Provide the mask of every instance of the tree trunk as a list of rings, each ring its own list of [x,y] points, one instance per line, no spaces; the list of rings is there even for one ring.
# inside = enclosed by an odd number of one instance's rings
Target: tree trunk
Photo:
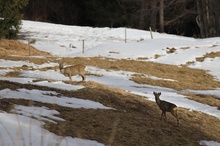
[[[151,9],[150,20],[150,26],[153,31],[156,31],[156,26],[157,14],[158,10],[157,5],[157,0],[152,0],[151,3],[152,1],[151,5]]]
[[[213,36],[220,36],[220,1],[218,0],[210,0],[210,10],[212,14],[211,20],[210,20],[213,25],[211,29],[212,32],[213,30],[215,34],[211,35]]]
[[[197,21],[197,25],[199,26],[200,30],[200,32],[201,38],[205,38],[204,22],[203,19],[204,17],[202,11],[202,0],[197,0],[197,7],[198,15],[196,19]]]
[[[146,27],[145,18],[146,14],[147,4],[146,0],[141,0],[141,8],[140,13],[139,26],[140,29],[144,29]]]
[[[197,0],[198,17],[198,21],[197,22],[200,28],[201,39],[202,38],[204,38],[216,36],[217,32],[216,34],[216,29],[219,28],[219,25],[216,25],[216,20],[217,20],[216,16],[218,15],[214,15],[213,10],[209,8],[211,8],[211,4],[212,4],[210,0]],[[218,9],[217,11],[219,11]]]
[[[209,12],[207,0],[201,0],[202,4],[202,14],[203,18],[204,28],[205,36],[206,38],[209,37],[209,22],[208,24],[209,20]]]
[[[160,0],[160,14],[159,12],[160,20],[160,32],[164,32],[164,0]]]

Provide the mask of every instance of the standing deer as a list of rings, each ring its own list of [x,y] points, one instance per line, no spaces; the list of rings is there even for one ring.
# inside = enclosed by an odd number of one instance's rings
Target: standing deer
[[[87,67],[81,64],[78,64],[73,66],[69,66],[64,68],[63,66],[63,62],[60,62],[59,65],[60,72],[65,76],[68,76],[71,82],[72,80],[72,76],[76,75],[80,75],[82,77],[82,81],[84,81],[86,77],[85,74],[85,68]]]
[[[155,100],[160,109],[162,110],[161,119],[161,121],[164,114],[165,120],[166,122],[166,112],[171,112],[171,113],[177,120],[177,124],[179,127],[179,121],[177,113],[177,106],[175,104],[162,100],[161,101],[159,97],[161,94],[161,92],[155,93],[157,92],[153,92],[154,96],[155,96]]]

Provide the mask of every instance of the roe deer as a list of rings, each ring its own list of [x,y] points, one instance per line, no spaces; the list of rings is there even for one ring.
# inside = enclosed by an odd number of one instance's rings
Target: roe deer
[[[73,66],[69,66],[64,68],[63,66],[63,62],[60,62],[59,65],[60,72],[65,76],[68,76],[71,82],[72,80],[72,76],[76,75],[80,75],[82,77],[82,81],[84,81],[86,77],[85,74],[85,68],[87,67],[81,64],[78,64]]]
[[[162,110],[161,119],[161,121],[164,114],[165,120],[166,122],[166,112],[171,112],[171,113],[177,120],[177,124],[179,127],[179,121],[177,113],[177,106],[175,104],[162,100],[161,101],[159,97],[161,94],[161,92],[158,93],[154,92],[153,93],[155,97],[156,102],[160,109]]]

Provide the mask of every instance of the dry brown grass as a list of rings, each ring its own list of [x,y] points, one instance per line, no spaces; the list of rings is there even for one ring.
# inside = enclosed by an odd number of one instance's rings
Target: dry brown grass
[[[189,68],[184,66],[180,67],[172,65],[159,64],[159,63],[146,62],[130,60],[123,60],[125,59],[120,60],[104,58],[95,57],[93,58],[62,58],[68,64],[83,64],[87,65],[96,66],[102,68],[114,70],[121,70],[130,71],[142,74],[145,74],[162,78],[176,80],[176,82],[169,81],[163,80],[159,80],[155,81],[154,79],[148,78],[144,78],[140,76],[135,76],[131,79],[138,83],[165,87],[172,88],[177,90],[188,89],[212,89],[220,87],[220,83],[212,78],[213,77],[203,70]],[[25,60],[37,64],[41,64],[45,63],[49,61],[58,63],[58,59],[55,57],[49,56],[51,57],[37,58],[32,57],[10,56],[2,56],[1,59],[18,60]],[[218,57],[218,53],[211,53],[213,57],[217,55]],[[53,68],[56,69],[58,68]]]
[[[172,65],[159,64],[159,63],[146,62],[130,60],[123,60],[125,59],[120,60],[105,58],[93,57],[95,58],[64,58],[63,60],[68,64],[83,64],[88,65],[95,66],[106,69],[130,71],[142,74],[145,74],[162,78],[175,80],[177,82],[162,80],[156,80],[149,78],[144,78],[141,76],[135,76],[131,79],[138,83],[144,84],[148,84],[157,86],[161,86],[171,88],[178,90],[187,89],[198,89],[202,90],[220,88],[220,82],[213,79],[213,77],[203,70],[189,68],[184,66],[180,67]],[[49,61],[58,63],[58,59],[52,56],[40,58],[31,57],[11,56],[6,56],[4,55],[0,58],[11,60],[25,60],[37,64],[41,64],[45,63]],[[22,55],[27,51],[23,48],[27,48],[27,45],[16,41],[11,41],[1,40],[0,47],[2,46],[5,48],[10,48],[10,49],[6,49],[7,51],[12,49],[13,48],[18,48],[14,54],[18,55]],[[217,53],[210,53],[203,57],[217,57],[220,55],[218,51]],[[48,53],[40,52],[42,56],[48,55]],[[58,69],[56,68],[49,68],[52,69]],[[13,54],[11,51],[10,55]],[[49,69],[48,67],[44,69]]]
[[[143,84],[147,84],[171,88],[178,90],[189,89],[195,89],[193,90],[201,89],[199,90],[212,89],[219,88],[220,86],[220,82],[215,80],[212,76],[205,71],[204,70],[189,68],[184,66],[180,67],[172,65],[161,64],[157,63],[150,62],[146,62],[130,60],[126,60],[122,59],[120,60],[106,59],[94,57],[95,58],[66,58],[64,59],[67,64],[72,64],[81,63],[92,66],[96,66],[102,68],[114,70],[120,70],[129,71],[142,74],[145,74],[162,78],[175,80],[175,82],[171,81],[161,80],[156,80],[149,78],[142,77],[141,75],[132,77],[132,80],[138,83]]]
[[[200,57],[196,58],[196,61],[202,62],[206,59],[204,58],[211,58],[220,57],[220,52],[213,52],[205,54],[203,57]]]
[[[28,45],[23,43],[16,40],[6,40],[2,39],[1,41],[0,39],[0,53],[2,56],[15,55],[28,56],[29,54],[29,47]],[[38,55],[45,56],[50,56],[50,54],[42,51],[40,51],[32,47],[30,47],[31,51],[31,55],[38,56]]]
[[[167,50],[166,51],[168,54],[173,53],[177,50],[174,48],[166,48]]]
[[[58,135],[77,137],[85,139],[95,140],[106,145],[118,146],[123,145],[131,146],[138,145],[198,145],[200,140],[209,140],[220,141],[220,128],[219,119],[202,113],[181,108],[177,109],[180,117],[180,127],[176,127],[176,121],[174,117],[168,113],[167,116],[167,122],[159,120],[161,112],[155,102],[148,101],[143,97],[128,93],[121,89],[114,89],[104,85],[89,81],[87,82],[73,82],[65,81],[65,83],[85,86],[85,88],[77,91],[69,91],[56,89],[52,88],[27,84],[22,84],[5,81],[0,81],[0,90],[7,88],[14,90],[21,88],[25,88],[30,90],[35,89],[49,91],[55,91],[65,96],[91,100],[99,102],[106,106],[112,107],[118,110],[88,109],[77,109],[59,106],[55,104],[49,104],[38,102],[19,99],[0,99],[0,101],[8,102],[14,104],[30,106],[30,105],[39,106],[45,106],[50,109],[54,109],[60,112],[58,116],[66,120],[64,121],[57,121],[57,124],[45,122],[44,128]],[[220,86],[220,82],[214,80],[213,77],[202,70],[188,68],[184,66],[180,67],[149,62],[129,60],[120,60],[105,58],[93,57],[95,58],[62,58],[69,66],[78,63],[103,68],[107,70],[122,70],[136,72],[132,80],[138,83],[172,88],[177,90],[188,89],[214,89]],[[58,62],[58,58],[41,54],[42,58],[22,56],[10,56],[15,54],[1,52],[0,55],[2,59],[18,61],[20,60],[32,62],[36,64],[42,64],[48,62]],[[214,106],[219,106],[219,100],[212,97],[201,95],[188,95],[191,99]],[[26,71],[32,67],[23,66],[19,68],[14,68],[12,72],[8,73],[6,77],[18,77],[21,69]],[[144,74],[162,78],[175,80],[176,81],[156,80],[140,76]],[[42,70],[58,69],[58,63],[56,67],[40,69]],[[36,79],[35,82],[41,81],[46,79]],[[53,82],[52,79],[47,81]],[[24,49],[24,52],[28,51]]]
[[[216,97],[211,95],[197,94],[185,94],[189,99],[194,100],[198,102],[212,106],[218,107],[219,111],[220,109],[220,99]]]
[[[157,63],[130,60],[126,60],[122,59],[120,60],[112,59],[95,57],[93,58],[63,58],[64,62],[70,65],[78,64],[82,64],[90,66],[94,66],[106,69],[107,70],[121,70],[134,72],[136,75],[132,77],[131,81],[132,80],[140,84],[148,84],[156,86],[160,86],[170,88],[177,90],[191,89],[196,90],[202,90],[215,89],[220,87],[220,82],[216,80],[209,74],[205,71],[200,69],[196,69],[190,68],[184,66],[180,67],[172,65],[161,64]],[[28,57],[6,56],[2,58],[16,61],[17,60],[25,60],[37,64],[41,64],[45,63],[49,61],[58,63],[58,59],[54,57],[34,58]],[[140,74],[144,74],[161,78],[174,80],[176,81],[158,80],[144,77]],[[54,69],[54,70],[58,69],[58,65],[57,67],[53,67],[41,69],[42,70]],[[98,76],[100,75],[95,75]]]
[[[127,93],[121,90],[116,90],[100,85],[93,82],[88,84],[90,85],[83,89],[76,91],[68,91],[33,85],[14,83],[6,81],[0,81],[0,89],[9,88],[13,90],[20,88],[45,90],[48,91],[55,91],[65,96],[91,100],[99,102],[107,106],[114,108],[118,110],[88,109],[77,109],[59,106],[55,104],[50,104],[19,99],[8,99],[6,100],[14,104],[29,106],[45,106],[50,109],[54,109],[60,112],[59,117],[65,119],[65,121],[57,121],[57,124],[46,122],[44,126],[46,129],[60,136],[66,136],[79,137],[79,138],[95,140],[106,145],[111,144],[112,146],[127,145],[129,146],[138,145],[198,145],[198,142],[203,139],[208,140],[220,141],[220,130],[219,119],[205,114],[181,108],[178,109],[178,113],[180,117],[180,127],[176,127],[176,121],[171,114],[167,114],[167,122],[163,121],[160,121],[160,116],[161,112],[155,102],[149,101],[142,97]],[[1,99],[0,101],[4,101],[7,99]]]

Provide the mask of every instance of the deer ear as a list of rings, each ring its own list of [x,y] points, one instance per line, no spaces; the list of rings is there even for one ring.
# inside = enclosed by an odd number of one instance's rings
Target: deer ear
[[[154,95],[157,93],[153,92]]]
[[[161,95],[161,92],[157,93],[160,95]]]

